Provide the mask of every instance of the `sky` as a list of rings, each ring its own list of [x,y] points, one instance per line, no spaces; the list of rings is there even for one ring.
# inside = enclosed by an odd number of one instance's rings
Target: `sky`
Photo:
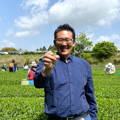
[[[75,30],[76,31],[76,35],[79,35],[81,32],[86,34],[93,43],[94,45],[102,41],[108,41],[112,42],[116,45],[119,50],[120,48],[120,0],[102,0],[104,1],[98,0],[1,0],[0,3],[0,49],[4,48],[5,47],[13,47],[17,49],[20,49],[32,51],[37,50],[35,49],[45,46],[47,49],[50,45],[54,45],[53,44],[54,35],[53,37],[54,30],[61,24],[69,23]]]

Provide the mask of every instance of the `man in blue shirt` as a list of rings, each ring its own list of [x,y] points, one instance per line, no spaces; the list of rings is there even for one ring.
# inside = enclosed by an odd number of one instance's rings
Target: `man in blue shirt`
[[[65,25],[61,25],[55,30],[54,35],[54,44],[57,50],[57,54],[56,55],[50,51],[46,53],[45,54],[42,59],[38,64],[35,74],[34,79],[34,84],[36,88],[44,87],[45,93],[45,112],[48,116],[48,120],[97,120],[97,108],[94,94],[94,90],[92,76],[90,67],[88,63],[84,60],[71,55],[72,50],[75,44],[75,32],[73,28],[69,25],[67,24],[63,24]]]

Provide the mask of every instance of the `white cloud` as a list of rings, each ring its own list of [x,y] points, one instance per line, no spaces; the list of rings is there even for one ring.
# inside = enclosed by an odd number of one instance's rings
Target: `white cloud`
[[[8,47],[15,47],[15,43],[11,42],[13,41],[7,40],[6,39],[1,41],[0,40],[0,44],[1,48]]]
[[[91,0],[93,1],[85,0],[63,0],[65,1],[60,0],[51,6],[50,5],[48,10],[48,8],[49,0],[24,0],[23,4],[22,2],[22,7],[28,10],[29,10],[29,12],[27,16],[22,16],[15,20],[15,24],[18,28],[25,29],[37,29],[41,27],[43,25],[49,23],[55,23],[59,24],[64,23],[69,23],[77,27],[84,28],[88,27],[101,26],[110,25],[112,22],[113,21],[119,17],[120,17],[119,12],[120,14],[120,1],[118,0],[104,0],[101,4],[101,0]]]
[[[21,6],[25,9],[28,10],[28,15],[24,16],[22,16],[16,19],[15,22],[15,26],[19,27],[17,28],[25,29],[29,29],[34,30],[32,29],[37,29],[42,25],[47,23],[48,21],[48,14],[46,10],[47,9],[49,0],[24,0]]]
[[[120,9],[119,8],[117,9],[118,8],[114,8],[110,10],[109,10],[106,15],[108,15],[102,19],[102,18],[98,21],[98,25],[102,25],[101,26],[105,25],[109,25],[113,22],[112,21],[120,17],[119,15],[120,13]]]
[[[106,41],[111,41],[110,37],[108,36],[101,36],[95,41],[99,42]]]
[[[15,35],[17,38],[27,37],[30,36],[28,37],[35,35],[39,33],[36,31],[19,31],[21,32],[16,32]]]
[[[54,4],[52,6],[48,6],[51,1],[49,0],[24,0],[24,1],[22,4],[22,9],[23,7],[25,11],[26,9],[28,13],[26,16],[22,16],[16,19],[15,22],[15,26],[22,31],[20,32],[22,33],[17,32],[19,33],[16,32],[16,36],[18,37],[23,36],[25,37],[31,35],[26,32],[25,34],[25,31],[37,31],[41,28],[40,27],[46,24],[52,24],[50,23],[58,24],[69,23],[73,25],[74,27],[78,27],[80,29],[85,29],[88,27],[102,26],[111,25],[114,20],[120,18],[120,0],[103,0],[105,1],[97,0],[91,0],[93,1],[85,0],[59,0]]]
[[[93,1],[85,0],[65,0],[60,2],[58,2],[52,6],[49,10],[49,15],[51,19],[52,22],[57,23],[63,23],[67,22],[75,25],[81,27],[86,27],[96,25],[102,25],[111,24],[112,21],[118,17],[118,13],[120,12],[119,5],[120,7],[120,1],[118,0],[103,0],[105,1],[97,0],[91,0]]]
[[[105,41],[118,42],[120,41],[120,35],[116,34],[112,34],[111,36],[99,36],[99,37],[96,41],[98,42]]]
[[[20,28],[25,29],[33,29],[40,28],[38,27],[44,24],[48,22],[47,21],[48,18],[45,12],[41,12],[43,13],[39,13],[31,16],[25,16],[18,18],[20,19],[15,20],[15,25]]]
[[[49,0],[24,0],[22,4],[22,7],[26,9],[32,9],[30,10],[31,12],[32,13],[38,12],[47,8],[48,6]]]

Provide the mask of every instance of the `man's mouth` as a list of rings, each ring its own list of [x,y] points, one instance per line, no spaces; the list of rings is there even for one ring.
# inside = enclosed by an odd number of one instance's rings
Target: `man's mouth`
[[[70,49],[72,47],[70,46],[59,46],[59,49],[62,50]]]

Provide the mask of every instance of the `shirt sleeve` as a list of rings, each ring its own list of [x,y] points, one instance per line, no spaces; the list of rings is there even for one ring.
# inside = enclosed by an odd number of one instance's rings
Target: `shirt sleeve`
[[[97,115],[97,110],[98,112],[97,107],[94,93],[94,89],[92,77],[91,69],[89,65],[89,63],[87,69],[88,71],[87,84],[86,83],[85,89],[85,93],[87,101],[89,105],[89,107],[90,107],[88,112],[89,112],[92,119],[93,120],[98,120]]]
[[[45,86],[45,78],[42,74],[42,70],[44,65],[42,65],[44,64],[40,61],[37,66],[36,73],[35,71],[34,78],[34,86],[37,88],[44,88]]]

